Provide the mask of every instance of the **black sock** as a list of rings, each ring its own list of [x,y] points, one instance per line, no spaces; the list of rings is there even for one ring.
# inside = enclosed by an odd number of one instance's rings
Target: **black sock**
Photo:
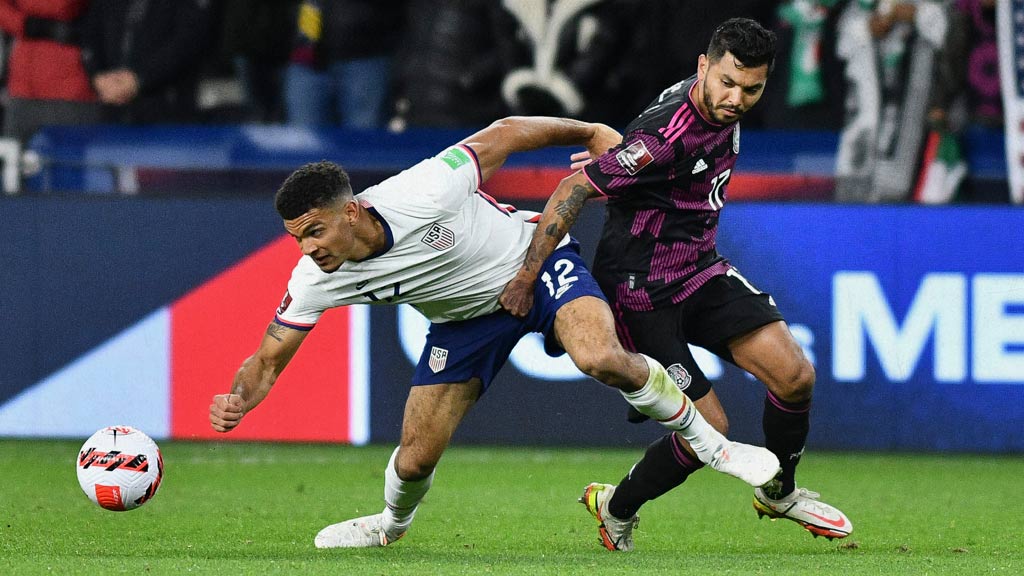
[[[787,495],[795,489],[795,470],[801,458],[809,429],[809,419],[810,401],[795,403],[784,402],[768,390],[764,405],[763,426],[766,448],[776,454],[779,459],[782,470],[777,491],[773,489],[769,496],[775,498]]]
[[[631,518],[643,504],[660,496],[684,482],[689,475],[705,465],[686,451],[676,434],[671,432],[650,445],[642,458],[619,483],[611,500],[608,505],[609,512],[614,516],[621,519]]]

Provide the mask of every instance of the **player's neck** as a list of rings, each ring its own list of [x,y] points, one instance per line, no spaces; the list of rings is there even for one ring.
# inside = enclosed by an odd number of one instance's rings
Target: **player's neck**
[[[703,119],[708,122],[712,122],[711,117],[706,105],[704,95],[705,81],[704,77],[698,77],[697,81],[695,81],[689,95],[691,102],[696,106],[698,111]]]
[[[366,259],[372,255],[382,251],[387,247],[388,239],[384,226],[373,213],[364,206],[360,204],[358,208],[360,214],[355,226],[354,235],[357,247],[351,259],[355,261]]]

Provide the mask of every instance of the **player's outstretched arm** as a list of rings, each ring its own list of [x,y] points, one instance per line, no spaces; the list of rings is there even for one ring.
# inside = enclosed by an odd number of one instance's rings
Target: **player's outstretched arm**
[[[307,335],[308,331],[295,330],[271,321],[256,352],[244,361],[235,376],[230,393],[215,395],[210,408],[210,422],[216,432],[228,432],[237,426],[244,415],[264,399]]]
[[[584,122],[567,118],[520,116],[512,116],[495,121],[491,125],[461,141],[460,144],[468,145],[476,153],[484,182],[497,171],[511,154],[553,146],[584,146],[596,157],[621,141],[621,135],[613,129],[603,124]]]
[[[576,221],[586,200],[600,195],[582,172],[577,172],[561,181],[547,202],[527,252],[524,263],[517,274],[504,290],[499,299],[501,306],[514,316],[522,317],[526,315],[532,306],[534,285],[543,263]]]

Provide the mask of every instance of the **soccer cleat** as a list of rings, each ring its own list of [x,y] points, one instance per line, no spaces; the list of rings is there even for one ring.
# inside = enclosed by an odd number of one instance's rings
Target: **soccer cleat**
[[[755,487],[760,487],[771,481],[780,472],[780,465],[777,456],[765,448],[734,442],[730,442],[719,447],[708,464],[715,470],[738,478]]]
[[[600,541],[605,548],[612,551],[631,551],[633,547],[632,532],[639,522],[639,517],[634,514],[629,520],[621,520],[608,513],[608,505],[614,493],[615,487],[609,484],[591,483],[585,489],[583,494],[578,500],[599,523],[599,531]]]
[[[317,548],[362,548],[386,546],[400,539],[405,533],[390,537],[381,526],[382,514],[366,516],[327,526],[317,534],[314,541]]]
[[[798,488],[788,495],[778,499],[769,498],[763,488],[755,488],[753,505],[760,519],[767,515],[770,519],[785,518],[798,523],[815,536],[823,536],[828,539],[844,538],[852,532],[853,526],[849,519],[839,509],[818,500],[820,494],[803,488]]]

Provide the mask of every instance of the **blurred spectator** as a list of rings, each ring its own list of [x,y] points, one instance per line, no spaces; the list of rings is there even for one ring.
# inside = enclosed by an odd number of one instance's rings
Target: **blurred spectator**
[[[838,26],[837,53],[845,63],[844,73],[848,83],[846,99],[847,111],[836,160],[836,199],[845,202],[886,202],[907,200],[912,193],[929,127],[927,117],[930,109],[945,108],[949,103],[938,100],[946,94],[935,89],[936,57],[946,47],[949,25],[949,15],[946,3],[935,0],[880,1],[859,0],[849,3],[843,11]]]
[[[510,32],[502,27],[508,23],[499,3],[489,0],[411,0],[406,15],[406,23],[397,60],[396,77],[396,114],[391,123],[392,130],[402,130],[407,126],[449,128],[483,126],[506,115],[508,110],[500,96],[500,85],[504,74],[503,65],[497,50],[497,37]]]
[[[973,120],[987,126],[1000,126],[1004,121],[1001,100],[997,41],[996,37],[995,10],[996,0],[958,0],[956,4],[956,16],[966,30],[966,39],[968,54],[965,64],[967,73],[968,98]]]
[[[966,100],[968,49],[967,43],[968,31],[966,20],[948,3],[948,28],[943,48],[936,55],[927,113],[928,130],[918,179],[911,199],[922,203],[937,204],[948,203],[955,198],[967,174],[967,165],[961,142],[963,133],[968,123]]]
[[[779,53],[774,74],[767,86],[760,105],[763,115],[763,127],[775,129],[820,130],[839,130],[842,125],[843,99],[843,80],[840,63],[835,54],[836,23],[844,4],[839,0],[788,0],[778,7],[776,24],[773,28],[778,37]]]
[[[243,121],[278,123],[284,121],[283,88],[283,77],[292,44],[298,0],[224,0],[222,18],[222,49],[233,68],[236,77],[241,85],[243,114]]]
[[[211,43],[211,17],[210,0],[97,0],[90,5],[83,30],[83,61],[100,100],[104,105],[105,120],[124,123],[166,123],[195,121],[196,88],[200,58]]]
[[[78,22],[88,4],[88,0],[0,0],[0,28],[15,38],[9,61],[7,89],[9,98],[5,105],[3,135],[17,138],[23,145],[43,125],[70,125],[96,123],[100,117],[95,94],[81,62]]]
[[[288,123],[300,125],[336,125],[354,128],[375,128],[383,126],[389,103],[393,58],[401,35],[400,22],[394,15],[404,13],[404,1],[395,0],[385,3],[372,0],[303,0],[299,9],[296,44],[285,78],[285,101]]]

